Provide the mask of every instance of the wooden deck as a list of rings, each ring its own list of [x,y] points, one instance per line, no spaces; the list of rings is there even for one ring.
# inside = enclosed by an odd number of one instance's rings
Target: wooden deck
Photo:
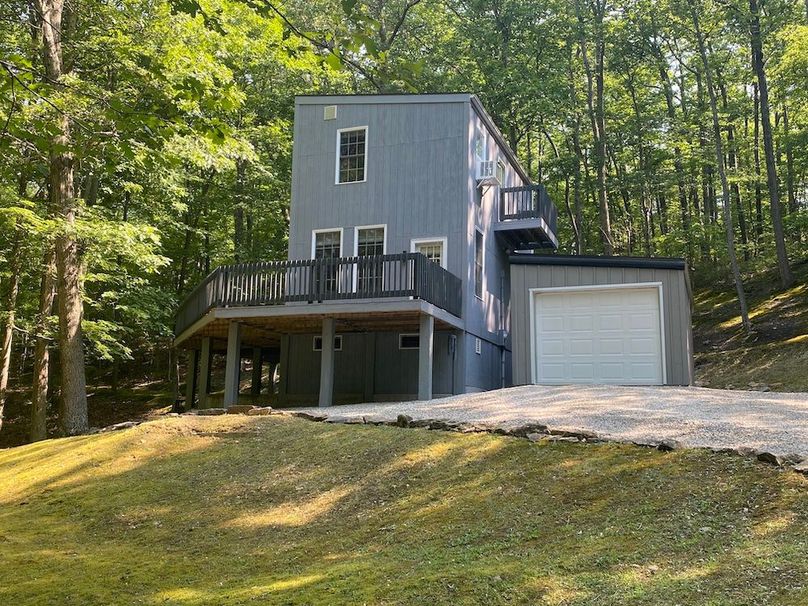
[[[249,334],[250,326],[268,333],[317,331],[323,317],[328,316],[362,324],[365,330],[380,329],[384,326],[417,323],[418,314],[431,309],[439,322],[444,316],[449,324],[457,326],[462,307],[461,280],[419,253],[402,253],[391,255],[250,263],[219,267],[197,286],[179,306],[175,327],[175,335],[177,342],[196,336],[222,337],[213,333],[218,325],[236,318],[242,319]]]

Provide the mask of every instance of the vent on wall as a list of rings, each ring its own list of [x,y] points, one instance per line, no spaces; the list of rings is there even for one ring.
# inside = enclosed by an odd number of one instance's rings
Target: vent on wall
[[[324,106],[324,120],[332,120],[336,119],[337,115],[337,106],[335,105]]]
[[[482,343],[480,338],[476,336],[475,341],[475,353],[479,355],[481,355]]]

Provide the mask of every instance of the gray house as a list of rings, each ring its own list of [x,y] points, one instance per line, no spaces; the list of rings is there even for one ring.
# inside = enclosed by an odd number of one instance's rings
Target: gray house
[[[692,381],[690,301],[684,260],[532,254],[540,249],[557,249],[557,212],[541,184],[533,184],[478,99],[472,94],[305,96],[296,99],[288,260],[217,267],[181,304],[176,322],[176,344],[191,351],[187,401],[209,406],[211,354],[218,351],[226,354],[224,405],[238,401],[240,359],[253,358],[252,394],[261,393],[261,368],[270,363],[278,372],[272,400],[284,405],[430,398],[528,383],[688,384]]]

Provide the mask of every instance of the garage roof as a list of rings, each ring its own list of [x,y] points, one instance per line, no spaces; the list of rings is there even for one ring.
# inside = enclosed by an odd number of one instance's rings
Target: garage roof
[[[510,263],[515,264],[602,267],[640,268],[659,269],[686,270],[686,263],[684,258],[672,257],[642,257],[620,256],[595,256],[573,255],[544,255],[516,253],[510,256]]]

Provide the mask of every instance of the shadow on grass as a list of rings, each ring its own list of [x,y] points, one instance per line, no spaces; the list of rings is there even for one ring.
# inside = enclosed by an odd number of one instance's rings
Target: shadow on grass
[[[688,451],[666,453],[618,445],[533,445],[524,440],[382,427],[328,425],[272,416],[264,419],[177,419],[141,426],[132,431],[39,444],[4,452],[0,458],[0,554],[0,603],[294,604],[381,603],[679,604],[806,603],[807,481],[739,458]]]

